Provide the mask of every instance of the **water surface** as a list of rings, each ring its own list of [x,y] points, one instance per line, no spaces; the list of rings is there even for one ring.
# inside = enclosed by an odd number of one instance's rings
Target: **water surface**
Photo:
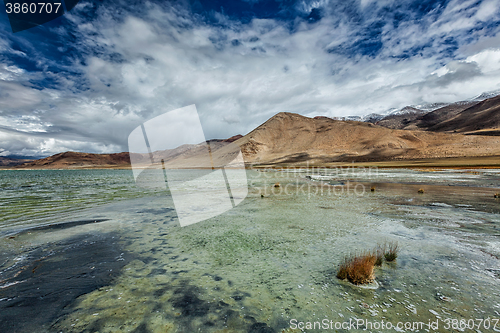
[[[248,171],[250,194],[240,205],[224,214],[184,228],[179,227],[172,200],[165,191],[139,189],[135,187],[130,171],[102,170],[38,171],[2,172],[2,212],[0,224],[2,262],[0,268],[0,331],[20,331],[89,332],[291,332],[290,320],[313,322],[325,319],[340,322],[359,319],[396,322],[500,318],[500,229],[499,200],[492,197],[500,185],[495,171],[483,170],[426,172],[407,170],[389,170],[369,175],[365,172],[338,173]],[[388,241],[398,242],[401,250],[395,263],[385,263],[375,271],[378,288],[368,290],[335,278],[337,266],[345,255],[366,250]],[[32,314],[24,325],[12,324],[27,311]],[[442,322],[439,331],[448,331]],[[425,194],[416,193],[422,187]]]

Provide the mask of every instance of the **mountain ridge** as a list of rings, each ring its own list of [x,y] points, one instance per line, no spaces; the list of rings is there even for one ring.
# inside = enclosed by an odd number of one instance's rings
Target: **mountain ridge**
[[[408,114],[424,111],[414,108],[406,108],[410,112],[392,116],[393,125],[379,121],[375,123],[350,120],[339,120],[321,116],[310,118],[295,113],[281,112],[273,116],[244,136],[237,135],[227,139],[216,139],[193,145],[182,145],[174,149],[153,152],[149,154],[134,154],[134,159],[141,164],[148,165],[152,155],[154,163],[164,163],[168,167],[208,167],[215,162],[220,164],[235,155],[227,146],[236,144],[241,150],[247,165],[267,166],[294,165],[306,163],[317,165],[347,162],[372,162],[473,157],[500,156],[500,95],[478,102],[460,102],[443,107],[428,113],[418,115],[410,119]],[[17,166],[14,168],[130,168],[130,154],[126,152],[111,154],[95,154],[71,152],[65,152]],[[207,160],[207,146],[213,156],[220,159]]]
[[[482,136],[467,136],[460,134],[426,132],[428,131],[395,130],[369,123],[352,121],[342,121],[326,118],[308,118],[297,114],[282,112],[274,116],[236,142],[241,148],[247,162],[256,165],[287,165],[307,162],[319,165],[327,163],[346,162],[364,162],[398,160],[414,160],[418,159],[500,155],[500,139]]]
[[[452,118],[464,110],[489,99],[492,99],[500,95],[500,90],[486,92],[472,98],[452,103],[434,103],[406,106],[400,109],[392,109],[381,114],[373,113],[360,117],[343,117],[347,119],[359,118],[356,120],[374,123],[389,128],[398,129],[416,129],[420,128],[425,130],[441,121],[444,121]]]

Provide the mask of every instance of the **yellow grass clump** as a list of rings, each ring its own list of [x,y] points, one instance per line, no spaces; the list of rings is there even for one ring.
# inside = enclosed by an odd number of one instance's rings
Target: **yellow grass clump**
[[[369,283],[373,281],[375,277],[373,273],[375,264],[377,260],[377,256],[373,253],[366,253],[356,256],[346,257],[341,265],[337,274],[337,277],[342,280],[346,279],[352,283],[356,285]]]
[[[381,266],[384,260],[388,262],[394,261],[398,257],[399,246],[397,242],[392,242],[381,245],[379,244],[372,252],[365,252],[359,255],[346,256],[340,265],[337,274],[337,278],[344,280],[346,279],[350,282],[356,285],[365,284],[373,282],[375,278],[374,271],[375,266]]]

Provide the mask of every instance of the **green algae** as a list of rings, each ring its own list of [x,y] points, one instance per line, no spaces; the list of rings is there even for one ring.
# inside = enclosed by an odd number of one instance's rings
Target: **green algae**
[[[498,214],[458,206],[437,191],[429,191],[424,200],[446,204],[429,206],[426,202],[407,201],[417,195],[415,190],[378,184],[376,193],[360,197],[348,191],[335,195],[303,193],[290,186],[291,193],[270,193],[264,198],[259,197],[262,188],[280,182],[282,190],[288,184],[300,184],[307,182],[298,174],[300,181],[277,174],[264,181],[255,174],[250,172],[251,186],[248,198],[234,209],[219,216],[184,228],[179,227],[169,201],[162,197],[129,200],[106,206],[84,214],[120,221],[121,238],[127,243],[127,250],[136,255],[137,259],[127,264],[113,283],[78,298],[69,311],[54,323],[54,330],[69,332],[124,332],[128,331],[167,332],[249,332],[257,330],[290,331],[289,321],[293,318],[304,321],[328,319],[342,321],[358,318],[396,322],[410,320],[426,322],[440,318],[499,317],[498,278],[488,270],[498,266],[498,259],[484,252],[499,241],[495,236]],[[384,263],[377,271],[377,289],[364,289],[335,279],[336,268],[345,255],[373,247],[386,241],[397,241],[401,248],[396,263]],[[446,225],[442,221],[458,222],[470,230]],[[486,238],[489,243],[479,241],[480,236]]]

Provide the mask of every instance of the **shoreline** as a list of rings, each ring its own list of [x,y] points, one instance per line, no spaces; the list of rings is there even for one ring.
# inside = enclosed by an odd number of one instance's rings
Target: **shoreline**
[[[395,160],[373,161],[355,162],[357,161],[332,162],[328,163],[322,162],[316,162],[312,159],[304,162],[294,163],[268,163],[256,164],[246,163],[244,168],[249,170],[254,169],[258,170],[263,169],[287,169],[310,168],[325,168],[329,169],[351,167],[373,167],[385,169],[431,169],[435,168],[440,169],[500,169],[500,156],[480,156],[476,157],[459,157],[437,158]],[[66,167],[55,167],[25,168],[17,166],[10,166],[0,167],[0,171],[5,170],[132,170],[131,165],[121,165],[117,166],[109,165],[88,165],[74,167],[70,166]],[[178,168],[181,169],[211,169],[209,168],[197,167],[199,168]]]
[[[406,160],[371,161],[365,162],[342,162],[320,163],[315,163],[311,162],[291,164],[267,164],[253,165],[252,168],[259,169],[307,168],[338,168],[355,167],[359,168],[364,167],[369,167],[387,169],[431,169],[435,168],[442,169],[500,169],[500,156],[481,156],[477,157],[461,157],[439,158],[434,158]]]

